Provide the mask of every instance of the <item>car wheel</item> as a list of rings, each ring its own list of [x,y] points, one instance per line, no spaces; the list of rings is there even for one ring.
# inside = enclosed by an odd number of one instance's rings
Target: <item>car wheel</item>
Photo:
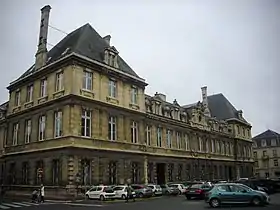
[[[209,203],[212,208],[216,208],[220,207],[220,203],[219,199],[215,198],[214,198],[212,199],[211,199]]]
[[[126,199],[126,195],[123,194],[121,197],[121,199],[125,200]]]
[[[144,197],[144,194],[143,193],[139,193],[139,197],[142,198]]]
[[[260,198],[258,197],[253,197],[251,203],[255,206],[260,206],[262,203]]]
[[[181,193],[183,192],[179,191],[179,195],[183,194]]]
[[[102,195],[100,195],[100,201],[104,201],[105,199],[106,198]]]

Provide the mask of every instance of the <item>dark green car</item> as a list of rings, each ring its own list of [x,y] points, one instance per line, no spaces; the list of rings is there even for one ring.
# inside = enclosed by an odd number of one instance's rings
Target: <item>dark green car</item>
[[[251,204],[257,206],[268,204],[270,200],[269,196],[264,192],[259,191],[251,189],[251,188],[242,184],[234,183],[225,183],[221,184],[216,184],[205,196],[205,202],[209,203],[211,207],[215,208],[219,207],[224,204],[228,205],[229,203],[230,205],[237,204]]]

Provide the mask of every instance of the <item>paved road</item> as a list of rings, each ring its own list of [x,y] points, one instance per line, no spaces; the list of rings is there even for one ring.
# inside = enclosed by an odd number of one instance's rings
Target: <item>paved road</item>
[[[181,209],[210,210],[207,204],[203,203],[205,202],[196,200],[192,201],[188,201],[182,196],[178,197],[174,197],[166,198],[166,197],[140,201],[133,202],[127,203],[122,202],[116,203],[99,203],[92,201],[83,202],[75,203],[66,203],[56,204],[52,203],[36,205],[36,206],[32,205],[28,206],[21,206],[21,208],[9,206],[11,207],[7,210],[17,209],[24,210],[49,210],[50,208],[53,210],[96,210],[129,210],[158,209],[162,210]],[[271,210],[279,210],[280,208],[280,195],[272,196],[272,204],[268,206],[264,207],[245,207],[247,206],[233,207],[232,209],[245,210],[259,210],[257,209],[264,210],[264,209]],[[232,208],[226,207],[220,208],[218,209],[222,210],[229,210]]]

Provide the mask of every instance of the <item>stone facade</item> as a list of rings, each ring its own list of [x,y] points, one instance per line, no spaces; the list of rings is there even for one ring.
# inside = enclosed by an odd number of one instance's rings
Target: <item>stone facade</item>
[[[69,46],[59,46],[58,50],[64,47],[65,51],[53,55],[62,55],[52,62],[53,57],[49,57],[45,64],[39,70],[33,71],[33,67],[8,87],[10,95],[9,101],[0,107],[0,140],[3,146],[1,160],[1,174],[2,180],[6,185],[31,186],[43,183],[47,186],[61,187],[83,185],[128,183],[145,183],[149,182],[160,183],[198,179],[232,179],[251,176],[252,172],[251,135],[251,126],[243,117],[241,111],[236,111],[233,106],[230,111],[235,116],[219,117],[214,113],[213,97],[226,101],[227,99],[222,95],[213,96],[208,105],[207,87],[202,88],[202,102],[184,106],[180,106],[175,99],[172,104],[166,100],[166,95],[157,93],[153,96],[145,95],[146,82],[123,63],[114,47],[108,46],[96,54],[105,54],[106,61],[102,62],[89,56],[85,57],[76,52],[67,53]],[[97,39],[90,25],[86,25],[79,29],[83,33],[90,33],[85,36],[90,38],[84,42],[104,42]],[[114,62],[108,62],[112,57]]]

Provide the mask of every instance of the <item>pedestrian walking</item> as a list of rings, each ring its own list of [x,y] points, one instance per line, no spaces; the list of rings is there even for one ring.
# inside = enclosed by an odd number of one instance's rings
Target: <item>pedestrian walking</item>
[[[30,202],[34,203],[37,203],[38,202],[38,198],[39,196],[38,195],[39,193],[37,189],[34,189],[34,192],[33,190],[31,199],[32,201]]]
[[[40,192],[41,202],[45,203],[44,202],[44,195],[45,197],[44,185],[42,183],[40,190]]]
[[[132,188],[128,183],[127,188],[127,192],[126,201],[124,202],[128,203],[129,199],[133,199],[133,202],[135,202],[135,198],[132,193],[133,189]]]

